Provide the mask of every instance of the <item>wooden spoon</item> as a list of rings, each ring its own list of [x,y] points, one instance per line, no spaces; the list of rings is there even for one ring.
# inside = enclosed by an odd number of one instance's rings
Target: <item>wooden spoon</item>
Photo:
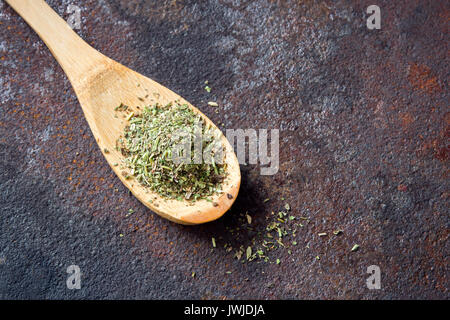
[[[206,122],[215,127],[211,120],[180,96],[156,82],[124,66],[100,53],[85,42],[42,0],[5,0],[30,25],[45,43],[67,75],[74,89],[93,134],[108,163],[126,187],[146,206],[161,216],[172,221],[183,224],[198,224],[208,222],[219,218],[229,209],[236,198],[240,187],[240,170],[238,161],[228,140],[222,134],[222,140],[225,150],[225,162],[227,166],[227,178],[223,184],[223,193],[212,197],[212,202],[201,200],[194,202],[174,200],[166,200],[150,190],[142,186],[134,179],[126,179],[121,173],[119,166],[114,166],[124,157],[115,149],[116,141],[123,132],[127,121],[121,117],[115,117],[114,108],[121,103],[130,106],[143,106],[144,102],[139,99],[149,94],[147,104],[158,102],[163,105],[178,100],[182,103],[187,103],[193,111],[202,116]]]

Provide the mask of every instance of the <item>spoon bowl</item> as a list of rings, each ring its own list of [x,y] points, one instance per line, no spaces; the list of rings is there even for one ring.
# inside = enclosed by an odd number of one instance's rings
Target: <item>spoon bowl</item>
[[[162,217],[180,224],[198,224],[208,222],[219,218],[230,208],[237,196],[239,190],[241,178],[239,164],[232,147],[224,135],[221,135],[221,141],[224,148],[224,162],[226,166],[226,177],[222,184],[222,192],[209,197],[209,201],[204,199],[195,201],[166,199],[142,185],[134,179],[128,179],[122,175],[122,170],[119,165],[124,156],[115,148],[117,139],[122,136],[128,121],[113,110],[122,103],[129,106],[128,111],[139,113],[138,106],[142,110],[144,106],[157,103],[163,106],[171,102],[178,101],[182,104],[186,104],[208,124],[213,127],[217,128],[212,121],[187,101],[177,94],[153,80],[138,73],[105,56],[90,46],[83,40],[42,0],[5,0],[18,14],[22,16],[46,44],[67,75],[73,87],[94,137],[108,163],[122,182],[143,204]]]

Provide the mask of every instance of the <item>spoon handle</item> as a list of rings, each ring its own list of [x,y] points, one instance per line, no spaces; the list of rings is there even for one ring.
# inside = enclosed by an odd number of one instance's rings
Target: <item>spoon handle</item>
[[[78,88],[86,82],[86,75],[91,73],[106,57],[93,48],[77,35],[61,17],[43,0],[5,0],[30,26],[39,36],[43,40],[65,72],[75,89]]]

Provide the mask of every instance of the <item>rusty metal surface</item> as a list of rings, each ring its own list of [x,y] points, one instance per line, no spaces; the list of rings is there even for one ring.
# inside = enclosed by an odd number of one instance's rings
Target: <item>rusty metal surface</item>
[[[47,1],[66,20],[69,3],[81,7],[81,36],[104,54],[150,77],[184,96],[223,128],[280,128],[280,171],[274,176],[260,176],[258,166],[242,166],[243,179],[240,194],[232,210],[217,222],[193,227],[181,226],[159,218],[132,197],[110,170],[95,142],[66,76],[39,38],[9,6],[0,1],[0,298],[74,298],[233,299],[246,298],[271,299],[351,299],[448,298],[449,221],[448,216],[448,169],[450,113],[448,107],[448,52],[449,4],[445,1],[376,1],[382,13],[382,30],[367,30],[365,9],[375,1],[144,1],[108,0],[98,1]],[[221,247],[226,243],[247,246],[255,235],[242,229],[237,238],[226,230],[239,226],[240,213],[250,213],[255,230],[264,230],[270,212],[280,210],[288,201],[294,216],[309,216],[311,221],[295,234],[298,245],[272,254],[281,264],[258,262],[243,263]],[[81,290],[66,289],[67,267],[72,264],[79,265],[83,273]],[[377,264],[381,270],[381,290],[368,290],[366,268]],[[212,99],[221,105],[217,113],[205,103]],[[211,93],[204,91],[204,80],[210,81]],[[216,237],[218,246],[213,250],[210,237]],[[344,231],[339,237],[331,234],[336,228]],[[361,245],[357,252],[350,251],[354,244]],[[126,216],[130,207],[136,212]]]

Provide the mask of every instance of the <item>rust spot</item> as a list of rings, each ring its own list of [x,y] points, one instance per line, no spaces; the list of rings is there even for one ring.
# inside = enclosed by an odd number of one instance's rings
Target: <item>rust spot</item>
[[[450,149],[448,145],[444,145],[446,146],[439,147],[436,149],[435,150],[435,157],[439,160],[443,162],[447,161],[448,159],[448,154],[449,156]]]
[[[401,121],[401,125],[404,129],[408,128],[410,124],[414,122],[414,118],[413,117],[410,113],[406,112],[405,113],[401,113],[400,112],[399,117]]]
[[[433,140],[431,144],[434,151],[435,158],[441,161],[441,162],[445,162],[448,160],[450,151],[449,139],[450,137],[450,127],[448,124],[448,116],[446,115],[445,119],[447,124],[445,128],[442,130],[437,138]]]
[[[409,69],[408,80],[415,90],[419,90],[424,92],[428,94],[432,94],[441,90],[440,86],[439,86],[437,77],[433,75],[431,69],[425,65],[421,65],[414,63],[415,64],[410,64]]]

